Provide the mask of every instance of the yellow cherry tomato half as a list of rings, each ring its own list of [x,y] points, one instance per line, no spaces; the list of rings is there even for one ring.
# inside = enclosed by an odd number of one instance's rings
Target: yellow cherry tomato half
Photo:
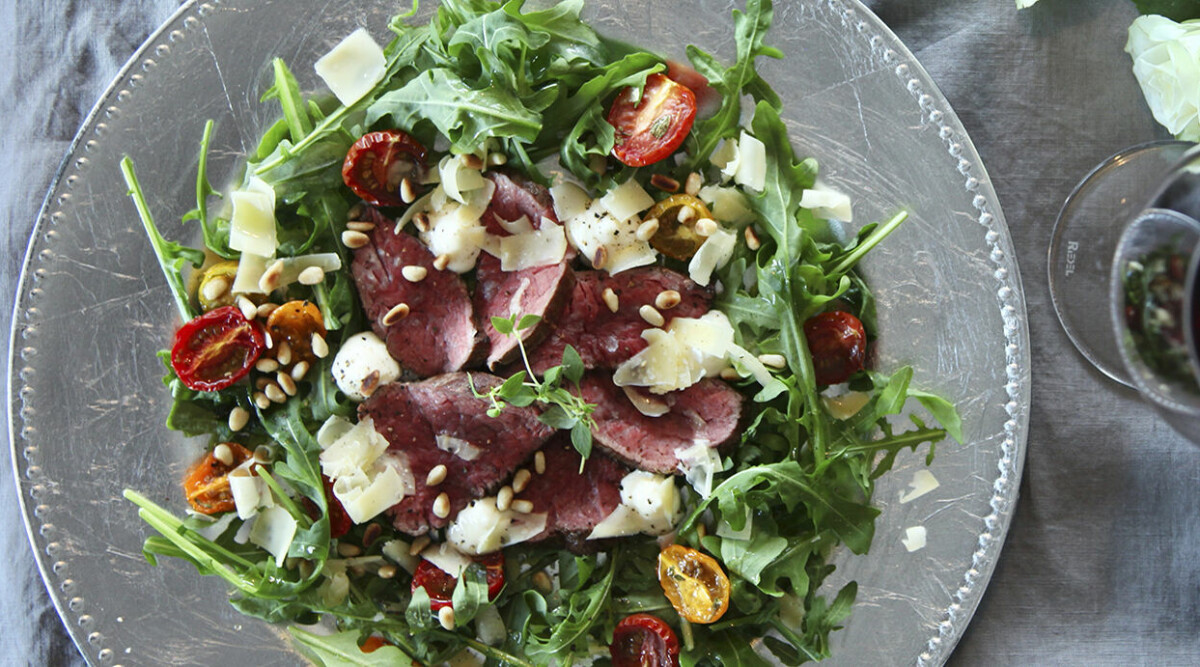
[[[234,282],[239,265],[237,261],[229,260],[211,265],[204,270],[197,288],[197,299],[203,311],[207,312],[217,308],[234,304],[234,298],[230,288]]]
[[[715,559],[699,551],[676,543],[667,547],[660,552],[658,563],[659,580],[666,596],[678,613],[689,622],[703,624],[713,623],[721,618],[728,608],[731,587],[729,579]]]
[[[643,220],[658,219],[658,230],[650,239],[651,245],[660,252],[675,259],[686,260],[694,255],[706,238],[698,233],[695,228],[697,222],[702,219],[713,217],[704,203],[697,197],[686,194],[674,194],[658,202],[646,214]]]

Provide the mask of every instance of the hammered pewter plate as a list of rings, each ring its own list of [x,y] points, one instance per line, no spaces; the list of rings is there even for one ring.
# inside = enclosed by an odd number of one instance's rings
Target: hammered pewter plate
[[[279,56],[290,64],[307,90],[319,88],[311,63],[358,25],[384,40],[393,2],[304,0],[216,0],[187,3],[139,49],[92,112],[71,148],[34,229],[14,313],[9,387],[11,440],[21,502],[40,569],[67,628],[90,663],[98,665],[281,665],[301,662],[280,629],[240,615],[227,604],[225,584],[175,560],[148,566],[139,549],[149,530],[119,493],[128,486],[181,513],[180,477],[202,447],[163,427],[169,404],[156,351],[167,345],[177,324],[170,296],[117,168],[122,154],[132,155],[156,220],[166,236],[198,245],[199,230],[178,221],[193,205],[197,147],[205,119],[217,121],[208,173],[216,184],[233,181],[237,165],[278,112],[257,100],[270,83],[270,59]],[[939,444],[932,469],[941,487],[909,504],[898,501],[915,471],[924,467],[925,449],[899,457],[895,470],[880,481],[876,501],[882,512],[871,552],[860,558],[839,551],[829,589],[856,579],[860,591],[853,615],[833,638],[834,664],[941,664],[959,640],[992,574],[1015,506],[1030,411],[1030,359],[1025,306],[1011,241],[993,187],[963,127],[926,72],[882,22],[855,0],[778,0],[769,42],[788,54],[784,61],[760,60],[760,70],[784,97],[786,119],[799,154],[818,158],[825,181],[853,196],[856,225],[908,209],[911,218],[868,258],[864,270],[876,293],[880,314],[879,367],[913,364],[918,386],[952,399],[962,411],[967,441]],[[585,13],[602,32],[682,58],[684,43],[695,43],[728,63],[734,54],[727,0],[589,0]],[[911,526],[925,526],[929,543],[911,554],[899,540]]]

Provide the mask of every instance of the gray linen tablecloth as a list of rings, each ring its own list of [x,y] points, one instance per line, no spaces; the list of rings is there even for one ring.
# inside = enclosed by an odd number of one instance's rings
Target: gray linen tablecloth
[[[1019,13],[1011,0],[868,0],[867,4],[900,36],[932,75],[968,130],[995,185],[1017,248],[1028,304],[1033,356],[1034,407],[1018,510],[998,567],[980,607],[951,662],[960,665],[1076,664],[1081,665],[1200,665],[1200,523],[1193,508],[1200,505],[1200,450],[1179,437],[1127,390],[1106,380],[1076,353],[1054,319],[1047,289],[1046,250],[1056,212],[1078,179],[1102,159],[1123,147],[1166,136],[1146,110],[1123,50],[1127,28],[1136,13],[1130,0],[1047,0]],[[178,7],[176,0],[101,2],[9,0],[0,6],[0,218],[5,222],[0,289],[0,312],[9,313],[26,243],[39,206],[66,148],[95,100],[143,39]],[[49,601],[29,550],[10,475],[0,475],[0,546],[10,565],[0,581],[0,664],[59,665],[84,664]],[[0,358],[8,358],[6,335],[0,345]]]

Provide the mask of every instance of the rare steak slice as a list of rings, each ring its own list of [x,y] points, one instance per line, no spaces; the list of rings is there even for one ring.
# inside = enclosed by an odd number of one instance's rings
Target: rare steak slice
[[[717,449],[732,441],[737,435],[743,400],[743,395],[719,379],[706,378],[688,388],[653,397],[666,405],[667,413],[654,417],[645,415],[634,406],[623,389],[613,384],[610,372],[594,371],[586,374],[581,383],[582,397],[597,406],[592,415],[596,424],[593,434],[596,445],[611,456],[636,468],[661,474],[680,474],[688,471],[682,469],[679,453],[698,444]]]
[[[586,546],[584,542],[594,527],[612,513],[621,502],[620,483],[624,476],[630,472],[626,467],[599,453],[590,456],[580,472],[581,458],[564,432],[549,441],[541,450],[545,458],[545,472],[531,476],[528,486],[517,497],[531,501],[534,513],[546,512],[546,529],[532,541],[561,537],[572,551],[580,551]]]
[[[374,332],[385,341],[389,352],[405,369],[424,377],[456,371],[478,362],[486,351],[486,340],[475,325],[469,293],[457,273],[435,270],[431,252],[414,236],[394,230],[394,223],[374,209],[368,209],[366,219],[376,224],[368,244],[356,250],[351,269],[364,309]],[[425,275],[415,282],[405,277],[402,270],[408,266],[424,268]],[[388,313],[401,304],[408,305],[408,315],[388,317]]]
[[[403,454],[415,479],[415,492],[390,510],[397,530],[414,535],[425,533],[429,527],[441,528],[473,499],[484,496],[492,491],[553,434],[554,430],[538,421],[539,408],[507,406],[497,417],[488,416],[489,401],[473,396],[472,384],[481,394],[498,385],[502,380],[487,373],[451,373],[412,383],[392,383],[384,385],[359,406],[359,419],[372,418],[376,430],[389,442],[388,453]],[[445,480],[433,486],[427,484],[429,472],[439,464],[447,467]],[[438,516],[434,510],[434,502],[441,493],[447,494],[449,504],[447,516]]]
[[[477,266],[474,305],[480,328],[489,339],[490,349],[486,360],[488,367],[494,369],[515,360],[519,355],[516,337],[498,333],[491,324],[491,317],[509,318],[515,314],[540,316],[541,320],[535,325],[519,332],[522,341],[528,349],[541,342],[551,330],[551,322],[559,318],[574,285],[574,275],[568,264],[575,252],[568,245],[568,253],[560,263],[511,271],[502,271],[500,260],[486,253],[482,254]],[[496,185],[491,200],[481,219],[490,234],[503,237],[511,234],[501,223],[527,219],[532,229],[539,229],[545,224],[559,225],[549,192],[544,186],[506,170],[492,170],[485,175]]]
[[[484,252],[478,263],[476,274],[477,283],[473,301],[482,328],[491,343],[486,365],[493,369],[519,359],[519,350],[516,336],[501,334],[491,324],[491,317],[509,318],[515,314],[536,315],[542,319],[536,324],[520,331],[519,335],[527,350],[537,345],[550,333],[553,323],[560,317],[574,286],[574,273],[566,260],[556,264],[507,272],[502,270],[500,260]]]
[[[679,273],[662,267],[644,267],[621,272],[614,276],[602,271],[577,271],[575,284],[568,304],[549,336],[531,354],[531,365],[536,373],[561,363],[562,352],[569,343],[578,351],[586,367],[612,369],[646,347],[647,343],[641,336],[642,331],[650,326],[639,311],[644,305],[654,306],[656,298],[662,292],[672,290],[680,294],[680,302],[672,308],[659,310],[667,322],[676,317],[697,317],[708,311],[712,292]],[[611,289],[617,300],[617,309],[614,313],[604,299],[605,289]]]

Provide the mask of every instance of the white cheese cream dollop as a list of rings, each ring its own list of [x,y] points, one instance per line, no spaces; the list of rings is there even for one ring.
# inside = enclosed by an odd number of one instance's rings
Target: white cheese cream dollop
[[[632,535],[642,533],[658,535],[670,532],[681,517],[682,511],[681,499],[673,477],[637,470],[626,475],[620,482],[621,503],[609,515],[593,528],[587,539],[597,539]]]
[[[394,381],[400,376],[401,368],[394,358],[388,352],[385,342],[372,332],[367,331],[353,335],[345,341],[336,354],[332,366],[332,371],[337,387],[352,400],[360,402],[365,400],[380,386]]]

